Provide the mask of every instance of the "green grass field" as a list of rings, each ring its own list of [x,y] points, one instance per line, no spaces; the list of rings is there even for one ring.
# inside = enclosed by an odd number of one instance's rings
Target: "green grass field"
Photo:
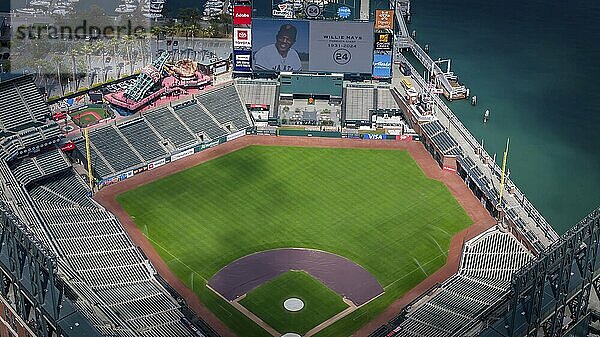
[[[428,179],[406,151],[251,146],[122,194],[117,199],[152,243],[176,275],[196,292],[205,305],[242,337],[270,336],[220,297],[204,285],[217,271],[236,259],[255,252],[276,248],[303,247],[323,250],[343,256],[361,265],[375,276],[384,288],[385,293],[321,332],[317,336],[343,337],[350,334],[380,313],[390,304],[444,264],[451,236],[472,224],[471,220],[442,182]]]
[[[100,120],[109,117],[110,113],[104,109],[101,105],[91,105],[84,109],[74,112],[70,113],[71,118],[76,125],[83,127],[96,124]]]
[[[311,329],[349,307],[342,300],[339,295],[305,272],[292,271],[285,273],[250,292],[240,303],[276,330],[283,334],[288,332],[292,332],[302,335]],[[292,297],[301,299],[304,303],[304,308],[297,312],[291,312],[285,309],[283,305],[284,301]]]

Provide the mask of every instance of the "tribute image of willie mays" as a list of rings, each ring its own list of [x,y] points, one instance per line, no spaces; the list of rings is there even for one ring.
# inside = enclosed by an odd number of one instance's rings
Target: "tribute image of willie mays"
[[[296,50],[291,47],[296,43],[297,31],[296,26],[289,24],[282,24],[276,36],[275,43],[267,45],[261,48],[256,53],[254,58],[255,66],[260,69],[266,70],[270,70],[279,72],[284,71],[301,71],[302,67],[300,59]]]

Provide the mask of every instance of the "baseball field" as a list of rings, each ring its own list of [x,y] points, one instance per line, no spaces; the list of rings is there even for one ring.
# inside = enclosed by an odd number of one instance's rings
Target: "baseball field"
[[[174,273],[199,296],[200,300],[239,336],[250,337],[271,336],[275,330],[279,333],[313,331],[316,336],[346,337],[380,313],[392,302],[445,264],[451,236],[470,225],[472,221],[443,183],[427,178],[407,151],[393,150],[250,146],[118,195],[117,199]],[[363,304],[349,309],[342,299],[345,295],[332,291],[314,275],[297,275],[284,282],[277,278],[261,284],[238,299],[230,300],[206,284],[227,265],[252,254],[280,248],[305,248],[331,253],[349,260],[363,268],[379,282],[384,292]],[[307,306],[297,312],[282,311],[281,299],[292,297],[302,299]],[[310,318],[310,324],[297,321],[300,314]],[[316,326],[327,320],[331,321],[316,331]],[[338,318],[340,311],[350,312]]]

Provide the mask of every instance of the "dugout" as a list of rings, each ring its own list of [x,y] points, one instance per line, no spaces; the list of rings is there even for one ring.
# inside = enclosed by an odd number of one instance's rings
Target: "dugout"
[[[295,99],[312,98],[322,100],[328,100],[333,104],[341,104],[343,92],[343,74],[322,75],[310,74],[295,74],[282,72],[280,75],[280,95],[279,93],[280,102],[291,102]]]

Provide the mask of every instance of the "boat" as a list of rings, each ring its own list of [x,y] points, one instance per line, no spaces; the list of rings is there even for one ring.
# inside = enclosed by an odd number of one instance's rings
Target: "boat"
[[[149,12],[151,13],[143,13],[143,16],[148,18],[155,19],[163,17],[164,16],[160,13],[155,13]]]
[[[163,8],[163,5],[159,4],[157,4],[151,3],[149,7],[150,7],[150,12],[162,12]]]
[[[35,1],[31,1],[30,4],[32,6],[36,6],[48,8],[49,7],[51,3],[49,1],[41,0],[33,0]]]
[[[36,9],[32,8],[18,8],[20,9],[16,9],[16,12],[24,14],[36,14]]]
[[[123,14],[126,13],[131,13],[135,11],[136,7],[135,5],[127,4],[121,4],[115,9],[115,13]]]

